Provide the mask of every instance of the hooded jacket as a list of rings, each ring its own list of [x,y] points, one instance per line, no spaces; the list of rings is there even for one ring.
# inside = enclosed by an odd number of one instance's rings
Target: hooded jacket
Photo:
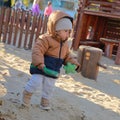
[[[80,64],[70,55],[68,43],[67,41],[62,41],[55,33],[55,26],[57,21],[62,18],[69,18],[72,22],[72,18],[68,15],[62,12],[57,10],[58,11],[54,11],[49,17],[47,25],[47,33],[44,34],[39,36],[39,37],[35,42],[34,47],[33,45],[32,56],[32,64],[35,66],[39,66],[41,64],[45,64],[46,67],[50,69],[60,73],[60,68],[61,68],[64,63],[64,65],[68,62],[72,63],[78,66]],[[30,71],[31,74],[44,74],[42,70],[37,68],[31,68]]]

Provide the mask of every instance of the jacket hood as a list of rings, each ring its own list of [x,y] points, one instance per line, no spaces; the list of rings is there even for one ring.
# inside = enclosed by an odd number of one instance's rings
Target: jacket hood
[[[48,19],[47,28],[47,33],[51,35],[53,37],[55,37],[55,26],[58,20],[60,20],[62,18],[69,18],[73,24],[73,18],[67,14],[59,10],[55,10],[57,11],[52,12]]]

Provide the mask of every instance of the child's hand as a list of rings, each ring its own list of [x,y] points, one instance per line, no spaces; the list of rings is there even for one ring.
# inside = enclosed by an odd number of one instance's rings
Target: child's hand
[[[30,67],[33,68],[43,69],[45,66],[44,64],[40,64],[39,66],[36,66],[31,63]]]
[[[63,68],[65,69],[65,73],[67,74],[72,73],[76,73],[76,70],[77,66],[68,62],[67,65],[66,64]]]
[[[44,70],[42,69],[46,66],[44,64],[40,64],[38,67],[38,68]]]
[[[59,73],[46,67],[44,67],[43,70],[46,75],[51,76],[57,78],[59,75]]]

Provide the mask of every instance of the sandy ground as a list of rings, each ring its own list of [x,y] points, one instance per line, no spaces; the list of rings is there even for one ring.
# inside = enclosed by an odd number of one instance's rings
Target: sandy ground
[[[102,64],[107,65],[107,69],[99,68],[99,72],[98,76],[97,81],[89,79],[84,77],[79,73],[69,75],[65,75],[63,69],[60,76],[60,77],[57,81],[55,91],[52,100],[51,99],[52,109],[49,111],[44,111],[39,108],[40,96],[40,90],[36,91],[31,100],[31,106],[29,110],[20,108],[21,99],[23,90],[26,83],[30,77],[29,71],[29,67],[31,59],[31,50],[18,49],[10,45],[5,45],[2,43],[0,43],[0,120],[56,120],[110,120],[120,120],[120,66],[114,64],[114,60],[104,57],[103,56],[101,60]]]

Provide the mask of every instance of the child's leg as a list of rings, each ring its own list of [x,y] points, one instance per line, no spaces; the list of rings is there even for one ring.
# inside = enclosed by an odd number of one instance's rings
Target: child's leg
[[[31,97],[33,93],[37,90],[37,88],[41,86],[43,78],[43,76],[39,74],[40,75],[36,74],[33,74],[31,78],[28,82],[26,86],[25,85],[25,90],[23,92],[23,100],[22,100],[24,105],[27,106],[29,106]]]
[[[55,83],[56,79],[45,77],[44,78],[43,82],[42,85],[43,83],[42,88],[42,92],[41,105],[43,109],[48,109],[51,108],[47,106],[49,106],[49,101],[51,97],[55,87]]]

